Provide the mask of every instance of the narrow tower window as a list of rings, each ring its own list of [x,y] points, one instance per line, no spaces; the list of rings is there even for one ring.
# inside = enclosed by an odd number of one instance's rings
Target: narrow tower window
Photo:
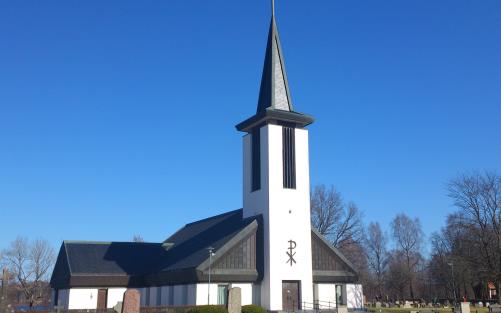
[[[283,126],[283,187],[285,188],[292,189],[296,189],[296,177],[295,144],[295,128],[291,127]]]
[[[252,146],[251,150],[252,156],[252,182],[251,191],[255,191],[261,189],[261,168],[260,163],[261,165],[260,158],[260,128],[257,128],[252,131],[251,137],[252,135]]]

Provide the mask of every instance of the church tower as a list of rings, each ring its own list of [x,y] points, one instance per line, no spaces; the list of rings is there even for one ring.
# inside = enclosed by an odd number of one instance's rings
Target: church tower
[[[285,64],[274,14],[274,6],[272,2],[272,13],[256,114],[236,126],[238,130],[246,133],[243,138],[243,217],[261,215],[263,220],[264,264],[264,273],[260,288],[260,301],[262,306],[270,310],[285,310],[291,308],[301,308],[301,303],[313,303],[312,259],[311,244],[309,162],[308,143],[308,131],[305,127],[313,122],[313,117],[294,111],[285,68]]]

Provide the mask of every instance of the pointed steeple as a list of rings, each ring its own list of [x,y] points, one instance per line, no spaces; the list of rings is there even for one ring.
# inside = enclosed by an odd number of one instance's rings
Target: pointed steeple
[[[242,122],[236,126],[237,130],[247,132],[260,125],[268,123],[286,123],[301,127],[307,126],[313,122],[313,117],[294,111],[286,72],[284,59],[274,13],[274,1],[272,1],[272,13],[262,74],[259,96],[256,114],[250,118]]]
[[[268,108],[289,111],[294,111],[293,108],[285,67],[279,35],[277,28],[274,13],[271,19],[267,45],[261,83],[257,111],[258,114]]]

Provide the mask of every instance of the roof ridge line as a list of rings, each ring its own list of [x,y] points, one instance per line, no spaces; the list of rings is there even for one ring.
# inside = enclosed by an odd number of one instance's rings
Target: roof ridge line
[[[208,220],[220,217],[227,215],[233,214],[244,209],[241,208],[239,209],[238,209],[226,212],[220,214],[205,218],[200,220],[185,224],[185,226],[192,225],[206,221],[208,221]]]
[[[126,243],[128,244],[149,245],[159,245],[163,244],[160,242],[144,242],[124,241],[96,241],[76,240],[65,240],[62,242],[66,245],[67,244],[97,244],[95,245],[101,244],[103,245],[116,243],[117,244],[122,244]]]

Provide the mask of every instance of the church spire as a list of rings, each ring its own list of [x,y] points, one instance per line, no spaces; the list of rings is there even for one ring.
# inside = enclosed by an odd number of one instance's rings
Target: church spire
[[[280,43],[280,40],[275,18],[274,9],[274,3],[272,0],[272,14],[269,31],[265,58],[262,75],[258,104],[257,113],[261,112],[267,108],[289,111],[293,111],[293,108],[290,94],[282,51]]]
[[[240,131],[249,131],[255,127],[264,123],[275,123],[279,122],[291,124],[301,127],[311,124],[313,122],[313,118],[307,115],[294,111],[286,73],[283,55],[278,31],[275,18],[275,7],[274,0],[271,0],[271,18],[261,82],[256,114],[250,118],[239,124],[235,127]]]

